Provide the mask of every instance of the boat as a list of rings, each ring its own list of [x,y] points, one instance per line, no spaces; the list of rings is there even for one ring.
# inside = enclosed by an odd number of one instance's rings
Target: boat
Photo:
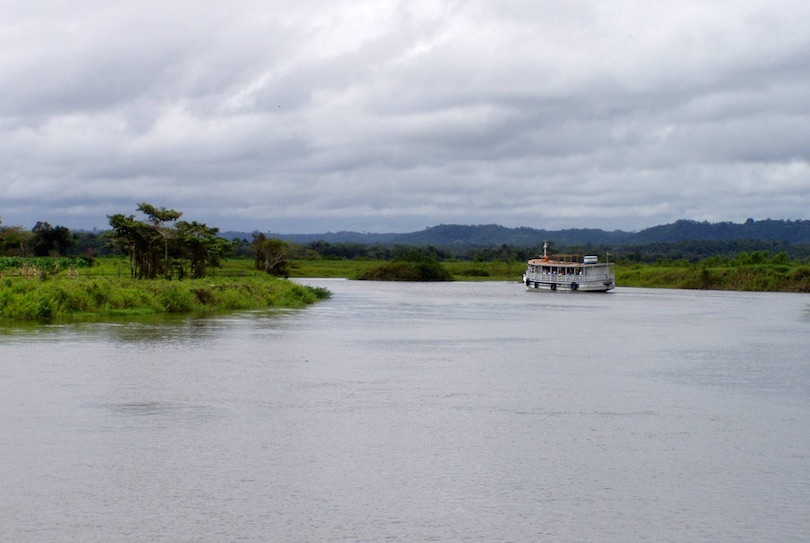
[[[613,264],[606,261],[600,263],[598,256],[583,256],[572,254],[547,255],[548,242],[544,242],[542,257],[528,260],[527,269],[523,276],[523,282],[529,290],[534,290],[596,292],[606,292],[615,288],[615,276]]]

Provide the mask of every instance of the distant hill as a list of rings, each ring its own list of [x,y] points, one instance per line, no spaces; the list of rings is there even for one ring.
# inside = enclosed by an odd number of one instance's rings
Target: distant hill
[[[631,242],[637,244],[656,242],[675,242],[691,240],[698,241],[762,240],[775,241],[781,241],[800,244],[810,243],[810,220],[804,220],[793,221],[787,220],[773,220],[769,219],[760,221],[749,219],[744,223],[740,224],[728,222],[712,223],[681,220],[671,224],[652,227],[641,231],[633,235]]]
[[[266,237],[280,239],[293,243],[306,244],[322,241],[330,243],[354,243],[371,245],[376,244],[388,245],[399,243],[398,238],[410,234],[386,233],[363,233],[348,231],[339,231],[314,234],[297,234],[265,233]],[[228,239],[245,239],[249,241],[252,239],[252,233],[235,231],[226,231],[219,235]]]
[[[323,241],[329,243],[353,243],[369,245],[408,245],[446,247],[492,247],[505,245],[530,248],[537,247],[547,240],[554,243],[556,247],[606,245],[616,247],[626,245],[641,245],[655,243],[671,243],[687,241],[714,241],[755,240],[772,241],[793,244],[810,244],[810,220],[774,220],[770,219],[759,221],[749,219],[743,223],[720,222],[714,223],[680,220],[670,224],[652,227],[638,232],[606,231],[599,229],[581,229],[547,230],[525,227],[509,228],[494,224],[484,225],[463,225],[443,224],[412,233],[387,233],[329,232],[321,234],[288,234],[268,233],[267,236],[302,244]],[[224,232],[223,236],[232,239],[251,239],[252,234],[243,232]]]
[[[623,242],[632,234],[619,231],[605,231],[597,229],[572,229],[552,231],[524,227],[512,228],[492,224],[475,226],[455,225],[440,225],[410,234],[401,234],[396,243],[415,245],[432,245],[442,247],[456,247],[460,246],[477,247],[489,247],[507,245],[526,247],[540,246],[545,240],[552,241],[558,246],[578,244],[598,244]]]
[[[363,233],[342,231],[317,234],[296,234],[266,233],[268,237],[276,238],[295,243],[306,244],[321,241],[329,243],[353,243],[371,245],[403,245],[449,247],[489,247],[505,245],[532,247],[541,245],[546,240],[554,242],[558,246],[574,244],[592,244],[615,243],[625,241],[634,234],[620,231],[605,231],[597,229],[573,229],[553,231],[525,227],[509,228],[494,224],[486,225],[447,225],[443,224],[412,233]],[[223,236],[230,239],[251,239],[253,234],[242,232],[223,232]]]

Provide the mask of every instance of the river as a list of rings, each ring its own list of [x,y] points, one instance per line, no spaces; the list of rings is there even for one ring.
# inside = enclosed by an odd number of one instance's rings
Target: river
[[[806,542],[810,526],[810,296],[797,294],[743,293],[618,288],[607,294],[528,292],[519,284],[494,282],[417,284],[306,280],[334,291],[333,298],[301,310],[238,313],[221,316],[1,328],[0,338],[0,540],[12,542],[404,541],[553,542],[701,541],[724,542]]]

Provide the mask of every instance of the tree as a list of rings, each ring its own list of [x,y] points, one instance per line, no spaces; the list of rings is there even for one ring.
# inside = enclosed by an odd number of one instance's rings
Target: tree
[[[204,223],[180,221],[174,226],[167,224],[176,221],[182,216],[181,212],[163,207],[159,208],[147,203],[140,203],[137,209],[147,217],[146,221],[137,220],[134,215],[125,216],[121,214],[111,215],[108,218],[113,229],[112,244],[130,257],[131,277],[141,279],[153,279],[160,276],[171,278],[176,270],[181,278],[189,272],[193,278],[205,277],[208,266],[219,266],[221,260],[230,252],[231,242],[217,236],[219,229],[206,226]],[[173,259],[180,261],[173,266]],[[186,262],[189,268],[187,273]]]
[[[62,256],[66,255],[68,250],[73,244],[73,238],[68,228],[63,226],[52,227],[48,222],[37,222],[35,226],[32,230],[33,236],[31,240],[31,245],[32,251],[35,256],[42,257],[52,255]]]
[[[157,208],[149,203],[140,203],[137,209],[148,217],[148,221],[152,226],[157,237],[154,239],[159,239],[163,241],[163,261],[162,266],[155,266],[155,274],[161,272],[169,278],[171,275],[171,264],[169,258],[169,242],[174,234],[174,230],[166,225],[166,223],[174,222],[182,216],[181,212],[163,207]]]
[[[254,253],[254,260],[256,269],[261,270],[269,274],[284,277],[289,277],[289,272],[290,268],[288,259],[289,247],[287,243],[279,239],[269,239],[263,234],[258,232],[254,232],[252,245]]]
[[[0,219],[0,255],[9,256],[26,256],[28,251],[29,244],[33,234],[21,227],[17,226],[2,226],[2,222]]]
[[[150,250],[152,243],[152,231],[149,225],[135,219],[134,215],[115,214],[107,217],[113,230],[111,238],[113,246],[129,256],[131,277],[139,279],[156,277],[157,272],[154,260],[154,251]]]
[[[190,265],[190,274],[192,278],[200,278],[205,276],[208,267],[218,267],[222,259],[230,253],[234,243],[222,238],[218,237],[219,229],[214,227],[209,227],[202,223],[181,221],[177,223],[176,237],[180,251],[180,256],[188,261]]]

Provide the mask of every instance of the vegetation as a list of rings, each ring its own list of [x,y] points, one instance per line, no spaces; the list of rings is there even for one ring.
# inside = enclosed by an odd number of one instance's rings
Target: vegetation
[[[453,281],[453,276],[434,256],[414,249],[393,262],[383,264],[366,270],[360,274],[359,279],[364,280],[409,281],[420,281],[424,282],[435,281]]]
[[[208,267],[216,267],[230,251],[230,242],[218,236],[219,228],[207,227],[204,223],[182,221],[172,224],[182,216],[181,212],[163,207],[159,208],[147,203],[140,203],[137,209],[147,217],[147,221],[138,221],[133,215],[125,216],[119,213],[108,217],[113,230],[112,244],[117,248],[129,256],[131,277],[139,279],[171,278],[175,276],[181,279],[185,277],[204,278]]]
[[[63,226],[52,227],[48,222],[37,222],[32,230],[31,243],[31,248],[34,256],[43,257],[51,255],[66,255],[73,242],[69,229]]]
[[[253,232],[253,247],[255,268],[272,275],[288,278],[290,274],[290,268],[288,259],[289,249],[289,245],[284,241],[277,239],[268,239],[265,235],[258,232]]]
[[[337,278],[358,279],[369,270],[383,266],[389,262],[380,260],[356,260],[296,259],[291,261],[291,276],[299,278]],[[514,281],[519,279],[526,266],[525,261],[483,261],[475,262],[452,260],[441,261],[441,266],[452,275],[454,281]]]
[[[0,278],[0,321],[19,320],[51,321],[75,318],[88,318],[121,315],[144,315],[160,313],[203,313],[226,310],[238,310],[274,307],[301,307],[329,296],[329,292],[321,288],[304,286],[288,281],[267,277],[245,277],[235,281],[229,278],[176,281],[161,279],[146,281],[135,279],[91,276],[75,278],[60,276],[43,280],[20,278]]]
[[[762,252],[753,253],[741,253],[732,259],[715,257],[708,258],[696,263],[691,263],[685,260],[662,262],[651,264],[631,263],[621,264],[616,267],[617,283],[622,286],[695,289],[787,292],[799,292],[810,293],[810,264],[788,260],[783,252],[772,256]]]
[[[326,243],[334,245],[390,246],[401,245],[426,247],[431,246],[452,250],[455,256],[460,256],[457,251],[496,247],[504,245],[525,248],[539,248],[545,240],[554,240],[561,246],[607,246],[614,249],[620,246],[633,245],[639,246],[656,243],[676,243],[684,241],[725,241],[742,240],[785,243],[792,245],[810,245],[810,220],[759,220],[749,219],[740,224],[728,222],[714,223],[680,220],[674,223],[645,229],[638,232],[606,231],[599,229],[579,229],[547,230],[524,227],[508,228],[496,224],[482,225],[438,225],[417,232],[396,234],[390,233],[379,234],[350,232],[343,232],[316,234],[277,234],[273,236],[296,244]],[[243,233],[230,232],[228,237],[233,239],[245,237]]]
[[[263,273],[251,276],[242,269],[239,274],[212,277],[211,272],[222,268],[226,257],[231,253],[234,243],[218,236],[218,229],[196,222],[178,221],[182,213],[142,202],[137,209],[146,216],[146,221],[119,214],[109,216],[112,231],[102,239],[126,255],[125,259],[59,256],[66,252],[74,240],[68,229],[39,222],[29,234],[17,226],[0,228],[0,248],[5,256],[0,256],[0,321],[21,320],[50,321],[81,317],[197,312],[274,307],[298,307],[329,296],[326,289],[308,287],[273,277],[267,274],[287,276],[288,264],[285,242],[262,238],[255,243],[255,262]]]
[[[542,252],[540,243],[533,245],[538,229],[507,229],[496,225],[470,226],[441,225],[412,235],[361,235],[353,241],[342,242],[319,239],[303,244],[252,233],[252,240],[220,237],[217,230],[201,223],[180,221],[180,212],[143,203],[137,207],[146,220],[124,215],[110,215],[111,231],[71,233],[65,228],[39,221],[32,230],[0,225],[0,318],[63,318],[67,315],[202,311],[306,303],[310,296],[284,295],[282,283],[272,277],[344,277],[352,279],[410,281],[487,280],[519,281],[527,259]],[[606,255],[616,264],[618,286],[810,292],[810,221],[748,221],[744,225],[682,221],[623,237],[621,232],[610,233],[608,243],[600,231],[570,230],[550,248],[552,252]],[[90,297],[101,301],[95,306],[83,300],[89,295],[79,287],[93,281],[95,291],[104,292],[117,282],[121,293]],[[512,234],[519,235],[520,244],[485,244]],[[740,238],[741,233],[758,232],[758,239]],[[591,236],[596,242],[572,241]],[[323,236],[336,240],[341,233]],[[117,250],[123,256],[106,256]],[[657,240],[664,235],[675,241]],[[326,293],[312,292],[316,299]]]
[[[691,263],[685,260],[654,263],[620,263],[616,265],[617,284],[622,287],[670,288],[786,292],[810,292],[810,264],[792,261],[782,263],[783,256],[776,255],[761,263],[745,263],[752,255],[741,255],[740,260],[707,259],[698,263]],[[452,275],[454,280],[473,281],[518,281],[525,270],[525,262],[513,261],[468,262],[462,261],[446,261],[441,263]],[[388,264],[380,261],[346,260],[297,260],[292,262],[292,275],[296,277],[342,277],[356,280],[368,270]]]
[[[75,275],[80,269],[89,268],[92,264],[92,260],[84,258],[70,257],[38,257],[34,258],[18,257],[0,257],[0,276],[4,273],[8,274],[9,272],[28,277],[46,275],[52,273],[57,273],[63,271],[69,271],[71,275]]]

